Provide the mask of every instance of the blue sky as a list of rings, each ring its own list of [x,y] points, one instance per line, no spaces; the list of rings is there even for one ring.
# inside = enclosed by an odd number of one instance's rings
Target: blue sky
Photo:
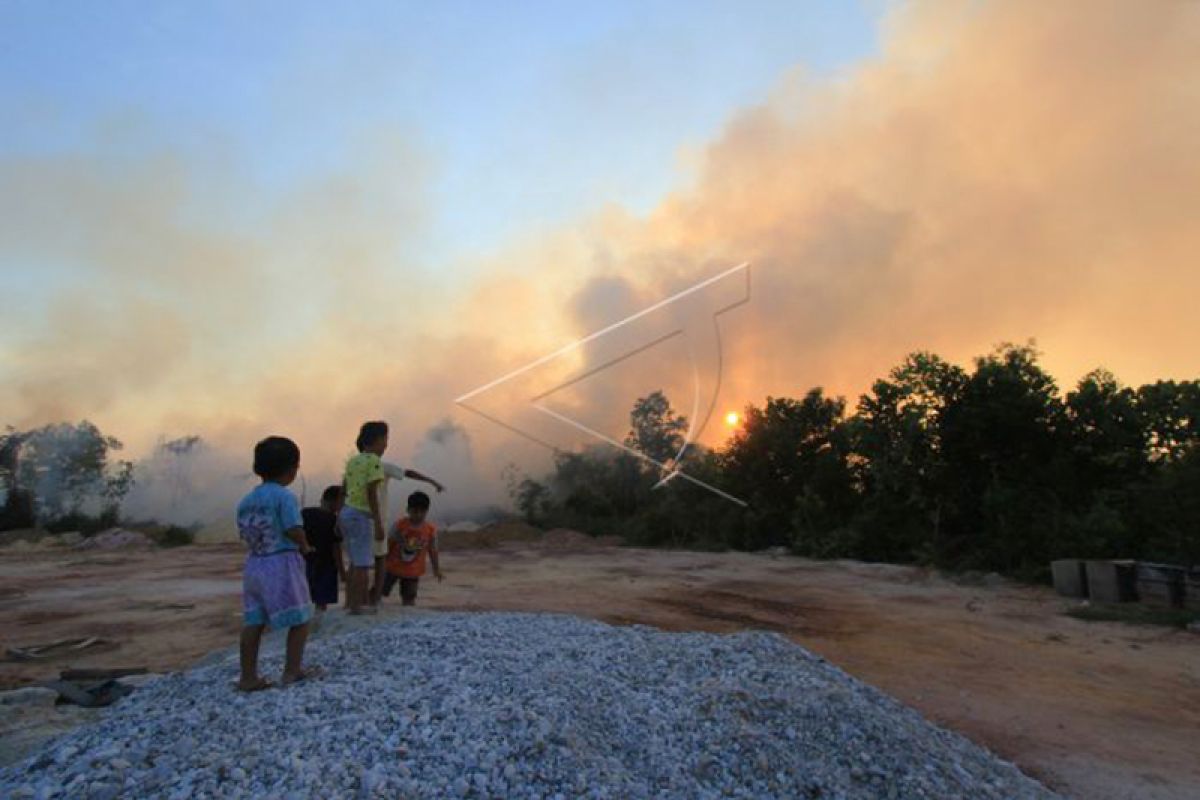
[[[170,152],[202,173],[207,158],[230,161],[253,191],[225,201],[247,217],[309,181],[355,169],[356,157],[382,131],[401,138],[421,164],[425,211],[417,252],[427,261],[448,263],[488,253],[512,238],[579,217],[610,202],[644,212],[680,181],[679,148],[704,145],[736,110],[763,100],[785,71],[798,65],[822,74],[846,67],[874,51],[876,5],[818,2],[441,2],[435,3],[197,2],[31,2],[4,0],[0,10],[0,159],[98,150],[112,162],[147,152]],[[25,276],[14,285],[29,287],[39,279]]]

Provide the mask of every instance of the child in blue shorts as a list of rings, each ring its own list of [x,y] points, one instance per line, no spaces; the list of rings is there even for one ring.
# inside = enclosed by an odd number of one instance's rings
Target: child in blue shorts
[[[260,441],[255,447],[253,469],[263,482],[242,499],[237,508],[239,534],[249,549],[243,575],[243,626],[240,642],[241,675],[236,688],[248,692],[267,688],[272,684],[258,674],[258,654],[264,627],[288,628],[286,658],[282,679],[284,685],[315,676],[316,671],[302,669],[302,657],[313,612],[303,555],[311,550],[306,538],[297,499],[285,487],[293,482],[299,469],[300,453],[296,444],[288,438],[273,436]]]
[[[357,453],[347,461],[344,473],[344,502],[338,518],[351,564],[347,595],[349,614],[376,613],[384,579],[384,555],[386,551],[383,518],[387,513],[385,488],[388,472],[381,459],[389,444],[389,427],[384,421],[370,421],[362,424],[356,443]],[[401,472],[404,477],[428,482],[440,492],[444,487],[434,479],[412,469],[406,469]],[[374,590],[368,588],[372,567],[376,573]]]

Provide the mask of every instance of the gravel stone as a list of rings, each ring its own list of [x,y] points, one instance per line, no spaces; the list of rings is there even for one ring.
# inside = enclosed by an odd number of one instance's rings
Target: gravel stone
[[[881,798],[1052,799],[1055,795],[1014,767],[774,633],[748,632],[726,635],[664,632],[642,626],[615,627],[563,615],[443,613],[418,615],[311,642],[307,661],[327,671],[319,680],[247,695],[235,692],[236,654],[215,658],[188,672],[160,677],[117,703],[102,719],[50,741],[24,761],[0,770],[0,797],[293,798],[613,798],[819,798],[834,800]],[[279,672],[280,655],[266,655],[263,674]]]

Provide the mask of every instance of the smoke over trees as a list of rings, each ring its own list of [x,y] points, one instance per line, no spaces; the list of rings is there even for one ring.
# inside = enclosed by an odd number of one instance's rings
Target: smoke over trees
[[[1095,370],[1064,396],[1032,346],[1003,345],[965,369],[925,352],[914,353],[877,381],[849,415],[844,400],[813,389],[800,399],[774,398],[745,410],[742,426],[720,450],[698,449],[682,466],[688,472],[750,503],[746,510],[679,480],[659,492],[650,488],[659,476],[634,457],[605,447],[559,455],[550,476],[509,481],[516,506],[534,522],[623,535],[630,543],[749,549],[782,545],[804,555],[922,563],[961,569],[988,569],[1031,578],[1044,577],[1049,560],[1060,557],[1136,557],[1192,564],[1200,562],[1200,381],[1162,381],[1136,388],[1124,387],[1108,371]],[[631,419],[630,444],[671,442],[686,425],[660,392],[637,401]]]
[[[83,421],[77,424],[56,423],[25,432],[9,428],[0,439],[0,481],[5,497],[2,527],[24,527],[38,523],[50,526],[82,524],[104,527],[115,523],[121,501],[133,486],[133,464],[113,457],[124,445],[114,437],[105,435],[92,423]]]

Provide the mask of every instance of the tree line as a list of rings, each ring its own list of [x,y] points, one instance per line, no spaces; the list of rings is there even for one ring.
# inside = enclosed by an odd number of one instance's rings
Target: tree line
[[[1054,558],[1135,558],[1193,565],[1200,557],[1200,381],[1160,381],[1135,388],[1122,386],[1109,371],[1095,370],[1064,396],[1031,345],[1003,345],[965,369],[926,351],[910,354],[848,409],[846,401],[814,388],[801,398],[769,397],[763,406],[748,406],[736,433],[720,448],[691,447],[681,467],[688,473],[749,503],[745,509],[681,479],[655,490],[662,470],[635,456],[606,446],[558,454],[550,475],[510,479],[510,492],[520,512],[535,524],[572,527],[598,534],[619,534],[633,544],[751,550],[782,545],[801,555],[926,564],[950,569],[992,570],[1028,579],[1044,579]],[[631,411],[628,444],[659,462],[669,459],[680,447],[687,424],[660,391],[638,400]]]
[[[77,424],[56,423],[29,430],[6,429],[0,436],[0,530],[41,525],[53,530],[98,530],[115,525],[119,517],[120,504],[134,484],[134,468],[132,462],[114,457],[124,447],[118,439],[104,434],[92,423],[84,421]]]

